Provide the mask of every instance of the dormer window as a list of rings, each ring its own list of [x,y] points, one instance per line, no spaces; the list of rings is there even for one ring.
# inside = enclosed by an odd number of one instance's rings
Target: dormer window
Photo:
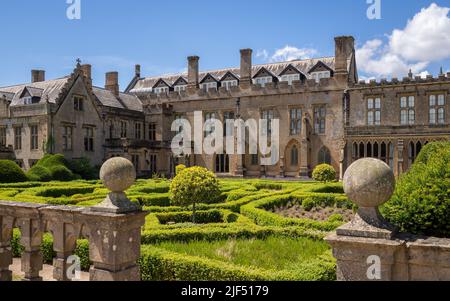
[[[217,82],[206,82],[201,84],[200,85],[200,89],[205,90],[203,91],[207,91],[211,89],[217,89]]]
[[[217,90],[218,88],[218,81],[215,77],[208,73],[207,73],[200,82],[199,88],[205,91],[207,91],[211,89],[213,89]]]
[[[43,89],[41,89],[33,87],[25,87],[21,94],[20,99],[23,104],[26,105],[36,104],[39,103],[43,94]]]
[[[258,77],[253,79],[253,83],[256,84],[262,85],[260,86],[264,88],[267,83],[271,83],[273,80],[271,76],[266,76],[268,77]]]
[[[278,79],[273,73],[266,69],[267,68],[262,67],[253,77],[253,84],[258,85],[262,86],[260,87],[264,87],[269,83],[276,82],[279,80]]]
[[[309,71],[310,78],[315,80],[316,82],[320,82],[320,79],[325,78],[329,78],[333,76],[334,76],[334,71],[327,65],[321,61],[318,61]]]
[[[238,81],[236,80],[225,80],[227,81],[222,81],[221,85],[227,89],[225,90],[229,90],[234,86],[238,86]]]
[[[185,91],[187,87],[187,85],[179,85],[174,87],[174,91],[177,92]]]
[[[153,89],[153,92],[158,95],[164,93],[168,93],[169,91],[169,87],[157,87]]]
[[[152,88],[152,92],[158,95],[165,93],[169,93],[170,89],[171,90],[169,85],[165,80],[161,79],[160,78]]]
[[[300,80],[300,74],[285,74],[287,75],[282,75],[281,77],[281,81],[286,82],[288,82],[288,85],[292,85],[292,82],[295,80]]]
[[[279,75],[280,81],[284,82],[288,82],[288,85],[292,85],[292,82],[298,80],[302,80],[302,81],[306,78],[304,74],[303,74],[295,67],[291,64],[289,64]]]
[[[320,82],[320,79],[325,78],[330,78],[331,76],[331,75],[330,71],[322,71],[320,72],[312,72],[311,74],[311,78],[316,80],[316,82]]]
[[[180,77],[174,82],[173,83],[174,91],[180,93],[182,91],[186,91],[187,87],[187,83],[188,84],[186,79],[182,77]]]
[[[32,97],[28,96],[23,98],[23,103],[26,105],[32,104]]]

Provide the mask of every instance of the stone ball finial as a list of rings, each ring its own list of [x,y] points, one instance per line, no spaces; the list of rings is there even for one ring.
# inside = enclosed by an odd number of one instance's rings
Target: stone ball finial
[[[123,192],[133,185],[136,179],[136,171],[132,162],[127,159],[119,157],[115,157],[108,160],[102,165],[100,172],[100,178],[103,182],[104,186],[111,191],[117,193]]]
[[[395,177],[391,169],[387,164],[380,160],[372,158],[365,158],[354,162],[347,170],[344,176],[343,182],[344,190],[350,200],[356,204],[361,208],[369,208],[378,207],[390,199],[395,189]]]

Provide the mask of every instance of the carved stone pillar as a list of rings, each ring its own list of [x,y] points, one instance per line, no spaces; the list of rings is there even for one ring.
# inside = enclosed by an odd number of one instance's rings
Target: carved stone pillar
[[[354,162],[346,171],[343,182],[344,190],[350,200],[357,204],[359,208],[357,213],[351,222],[338,228],[335,233],[329,235],[325,240],[333,247],[333,254],[337,261],[337,279],[349,281],[380,280],[388,281],[394,278],[393,271],[393,266],[401,251],[403,243],[392,239],[398,230],[386,221],[380,213],[378,207],[390,199],[395,187],[395,178],[389,166],[380,160],[371,158],[366,158]],[[368,265],[372,261],[379,262],[379,269],[372,271]],[[399,268],[395,277],[401,278],[404,269]]]
[[[112,191],[110,194],[117,194],[121,195],[121,201],[111,204],[108,197],[104,202],[88,211],[84,211],[81,218],[85,226],[90,245],[89,250],[90,260],[94,263],[90,270],[90,281],[140,281],[140,274],[137,262],[140,256],[141,238],[141,229],[145,222],[145,217],[148,213],[143,211],[128,200],[124,192],[135,183],[136,175],[134,167],[130,161],[122,158],[113,158],[104,163],[100,171],[100,177],[105,187]]]
[[[53,248],[56,253],[56,256],[53,260],[53,278],[58,281],[71,281],[67,274],[67,270],[70,266],[67,261],[69,256],[73,255],[76,245],[76,241],[80,238],[82,225],[76,222],[84,208],[52,207],[42,209],[42,214],[47,224],[47,230],[53,235]]]
[[[38,276],[43,267],[43,257],[42,253],[40,249],[42,243],[43,231],[42,223],[39,219],[25,218],[18,218],[18,226],[21,232],[21,237],[20,242],[24,249],[21,259],[22,271],[25,275],[23,280],[30,281],[42,281],[42,277]]]
[[[143,212],[128,213],[124,215],[107,213],[101,214],[97,212],[86,212],[85,215],[90,246],[90,260],[94,263],[90,270],[90,281],[140,281],[140,272],[136,261],[140,258],[141,234],[141,229],[145,222],[145,216],[149,213]],[[89,219],[90,214],[95,215]]]
[[[398,140],[397,149],[398,150],[397,155],[398,156],[397,161],[397,176],[399,176],[403,173],[404,155],[404,140]]]
[[[308,114],[305,114],[303,121],[301,133],[302,141],[301,139],[300,154],[300,177],[304,178],[308,178],[310,170],[309,169],[309,160],[310,162],[309,153],[310,143],[308,138],[308,127],[309,119]]]
[[[13,228],[14,218],[12,217],[4,217],[0,216],[0,281],[12,281],[12,272],[9,268],[13,261],[11,245],[12,232]]]

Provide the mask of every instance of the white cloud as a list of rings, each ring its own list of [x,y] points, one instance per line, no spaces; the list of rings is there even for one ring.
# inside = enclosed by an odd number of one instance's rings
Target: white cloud
[[[409,63],[396,54],[391,52],[390,49],[384,49],[382,40],[372,40],[367,42],[360,48],[356,52],[356,58],[359,69],[372,76],[373,77],[386,77],[390,76],[395,77],[404,77],[409,71],[411,69],[413,73],[418,73],[428,66],[429,62],[423,62]]]
[[[266,61],[268,59],[269,55],[267,50],[265,49],[261,50],[258,50],[256,56],[256,57],[261,58],[262,58],[262,60]]]
[[[299,59],[307,59],[316,54],[317,54],[317,50],[309,48],[297,48],[292,46],[286,45],[284,48],[278,49],[275,52],[270,58],[270,62],[289,61]]]
[[[388,44],[379,39],[369,40],[360,48],[356,52],[358,68],[369,76],[376,77],[401,77],[406,76],[410,69],[416,74],[421,74],[428,66],[431,62],[441,60],[450,57],[450,19],[448,15],[450,8],[440,7],[433,3],[427,8],[423,9],[411,19],[403,30],[395,29],[389,37]]]
[[[416,75],[422,77],[420,78],[425,78],[429,75],[431,74],[426,70],[422,72],[421,72],[418,74]]]
[[[444,59],[450,56],[450,19],[448,16],[450,8],[446,7],[440,7],[433,2],[428,8],[422,9],[420,13],[416,14],[413,19],[408,21],[407,27],[403,30],[394,30],[390,38],[390,47],[392,51],[407,60],[422,61],[434,61]]]
[[[318,53],[318,51],[314,49],[310,48],[298,48],[290,45],[286,45],[285,47],[278,49],[277,48],[271,56],[266,49],[258,50],[256,54],[256,57],[260,58],[264,61],[269,62],[273,62],[290,61],[300,59],[306,59],[310,58]]]

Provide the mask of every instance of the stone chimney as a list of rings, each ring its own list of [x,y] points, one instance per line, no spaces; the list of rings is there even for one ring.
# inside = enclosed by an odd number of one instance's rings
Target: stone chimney
[[[114,95],[119,96],[119,89],[118,76],[118,72],[107,72],[109,73],[106,73],[105,90],[106,89],[112,92]]]
[[[241,49],[240,51],[241,55],[240,72],[240,86],[244,88],[247,86],[250,86],[252,78],[252,49]]]
[[[142,77],[141,76],[141,65],[137,64],[135,66],[135,76],[138,78]]]
[[[31,81],[32,83],[41,82],[45,81],[45,71],[43,70],[32,70],[31,73]]]
[[[191,91],[197,89],[199,86],[199,59],[201,59],[197,56],[189,56],[188,59],[188,89]]]
[[[344,75],[348,75],[347,61],[351,54],[355,52],[354,43],[354,38],[351,36],[341,36],[335,38],[335,71],[336,75],[340,76]]]
[[[84,64],[80,67],[83,74],[88,80],[92,80],[92,66],[89,64]]]

